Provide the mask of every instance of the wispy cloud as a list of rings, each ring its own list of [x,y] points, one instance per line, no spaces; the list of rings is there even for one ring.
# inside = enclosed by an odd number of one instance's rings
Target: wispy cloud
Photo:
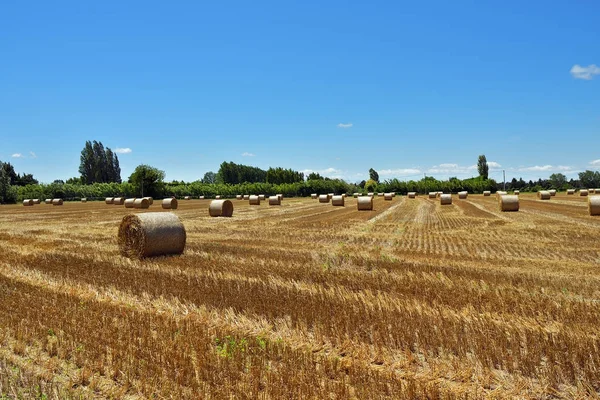
[[[117,148],[113,151],[116,153],[121,154],[127,154],[132,153],[132,149],[130,148]]]
[[[10,157],[15,158],[26,158],[20,153],[15,153]]]
[[[29,153],[31,158],[37,158],[37,157],[36,153],[35,153],[31,151]]]
[[[600,159],[596,159],[598,160],[594,160],[589,163],[592,166],[596,167],[600,167]]]
[[[333,167],[328,168],[320,170],[306,169],[305,169],[301,171],[305,176],[305,177],[309,175],[311,173],[317,173],[323,176],[331,178],[338,178],[342,179],[345,173],[344,171]]]
[[[256,155],[254,154],[249,152],[245,152],[241,154],[244,157],[253,157]]]
[[[579,79],[587,80],[591,80],[596,75],[600,75],[600,68],[594,64],[592,64],[586,67],[583,67],[577,64],[571,68],[570,72],[574,78]]]
[[[387,169],[379,170],[378,173],[380,176],[387,177],[395,177],[406,176],[419,175],[423,172],[419,169],[415,168],[400,168],[396,169]]]
[[[540,172],[545,171],[543,172],[552,171],[563,171],[567,172],[573,170],[573,167],[567,166],[563,166],[559,165],[557,166],[549,165],[545,165],[541,166],[535,165],[537,166],[526,167],[522,167],[518,168],[518,171],[531,172]]]
[[[492,169],[497,169],[502,167],[502,165],[498,163],[493,161],[488,161],[490,162],[487,162],[489,168]]]
[[[343,128],[345,129],[350,128],[354,125],[351,123],[340,123],[336,126],[339,128]]]

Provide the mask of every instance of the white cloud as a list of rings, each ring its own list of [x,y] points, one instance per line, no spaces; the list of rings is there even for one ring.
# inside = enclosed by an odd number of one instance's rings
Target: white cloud
[[[594,64],[592,64],[586,67],[583,67],[577,64],[571,68],[570,72],[574,78],[578,79],[591,80],[596,75],[600,75],[600,68]]]
[[[244,157],[253,157],[256,155],[254,154],[249,152],[245,152],[241,154]]]
[[[550,171],[571,171],[574,169],[573,168],[569,166],[565,166],[557,165],[559,166],[545,165],[541,166],[535,165],[537,166],[527,167],[522,167],[517,170],[520,171],[529,171],[533,172]]]
[[[596,159],[598,160],[594,160],[589,163],[592,166],[596,166],[600,167],[600,159]]]
[[[354,125],[351,123],[340,123],[336,126],[339,128],[350,128]]]
[[[113,151],[116,153],[121,154],[127,154],[132,153],[132,149],[128,148],[117,148]]]
[[[419,169],[415,168],[401,168],[397,169],[386,169],[378,171],[379,176],[406,176],[419,175],[423,172]]]
[[[439,164],[439,168],[457,168],[459,167],[458,164],[446,163],[441,163],[443,164]]]
[[[344,171],[341,170],[336,168],[331,167],[321,170],[305,169],[301,171],[305,176],[307,176],[311,173],[317,173],[323,176],[325,176],[331,178],[342,178]]]
[[[31,158],[37,158],[37,156],[34,152],[30,151],[29,153]]]
[[[490,162],[487,162],[489,168],[494,169],[503,167],[502,166],[502,165],[498,163],[493,161],[488,161]]]
[[[15,158],[26,158],[20,153],[15,153],[10,157]]]

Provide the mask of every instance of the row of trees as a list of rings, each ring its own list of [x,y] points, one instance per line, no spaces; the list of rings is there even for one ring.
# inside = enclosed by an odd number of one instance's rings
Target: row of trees
[[[266,171],[257,167],[249,166],[232,162],[223,162],[216,174],[211,171],[207,172],[202,180],[203,183],[239,184],[246,183],[269,183],[273,184],[294,183],[304,181],[304,174],[300,172],[290,169],[285,169],[280,167],[274,168],[270,168]]]
[[[80,182],[84,184],[101,183],[111,183],[109,182],[121,183],[121,172],[118,157],[109,147],[105,148],[102,142],[93,141],[93,142],[87,140],[80,156],[80,165],[79,169],[80,177]],[[76,178],[68,180],[73,183]]]

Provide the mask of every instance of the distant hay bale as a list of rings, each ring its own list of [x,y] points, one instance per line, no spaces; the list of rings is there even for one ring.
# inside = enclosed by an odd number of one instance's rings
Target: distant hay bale
[[[185,227],[176,215],[172,213],[157,212],[157,213],[132,214],[124,217],[119,227],[118,234],[118,243],[121,255],[126,257],[135,258],[140,258],[173,254],[179,254],[183,253],[186,242],[186,234]],[[146,199],[136,199],[142,200],[149,201]]]
[[[345,198],[347,197],[347,194],[345,193],[344,192],[341,196]]]
[[[149,201],[145,198],[136,198],[134,201],[134,208],[139,209],[145,209],[149,208]]]
[[[236,200],[242,200],[243,199],[243,195],[236,195]]]
[[[283,199],[283,194],[276,194],[277,197],[279,197],[280,203]]]
[[[373,197],[371,196],[359,196],[357,199],[357,207],[358,211],[369,210],[373,210]]]
[[[598,189],[595,189],[595,193],[598,194],[600,194],[600,189],[596,188]]]
[[[409,197],[407,198],[412,198],[412,199],[416,198],[416,192],[408,192],[407,196]]]
[[[52,200],[52,205],[57,206],[62,206],[63,204],[63,199],[57,198],[53,199]]]
[[[392,197],[395,197],[396,196],[396,192],[391,192]]]
[[[271,205],[281,205],[281,198],[277,195],[273,196],[269,196],[268,200],[268,204]]]
[[[233,203],[229,200],[224,199],[222,200],[214,200],[210,202],[209,209],[209,215],[212,217],[232,217],[234,208]]]
[[[125,200],[124,203],[125,208],[134,208],[134,203],[136,199],[137,198],[129,198]]]
[[[379,197],[383,197],[384,195],[384,193],[382,192],[378,192],[377,195]]]
[[[388,201],[392,201],[393,200],[393,196],[392,193],[384,193],[384,200]]]
[[[357,192],[353,193],[353,197],[356,198],[359,196],[359,193],[355,193]]]
[[[114,198],[110,197],[107,197],[105,200],[105,204],[113,204],[113,202]]]
[[[441,194],[440,197],[440,204],[443,205],[451,205],[452,203],[452,195],[450,194]]]
[[[483,191],[483,195],[486,196],[491,196],[491,191]]]
[[[600,215],[600,196],[589,196],[588,199],[588,206],[589,214],[592,216]]]
[[[467,199],[468,195],[468,192],[466,191],[460,191],[462,192],[458,192],[458,198],[461,199]]]
[[[314,193],[311,194],[311,199],[316,199],[318,198],[318,194]]]
[[[548,191],[538,191],[537,193],[537,197],[541,200],[550,200],[551,196],[550,192]]]
[[[581,189],[579,193],[581,197],[582,196],[588,196],[589,191],[586,189]]]
[[[510,211],[519,211],[519,196],[515,195],[501,195],[498,202],[500,210],[501,211],[505,212]]]
[[[84,203],[86,203],[87,202],[87,198],[81,198],[81,202]]]
[[[33,206],[34,204],[33,199],[24,199],[23,202],[23,206]]]
[[[143,197],[148,200],[150,205],[153,205],[153,197]]]
[[[117,197],[113,199],[113,203],[111,204],[118,205],[123,205],[125,201],[125,199],[121,197]]]
[[[255,195],[251,195],[250,197],[249,195],[249,204],[252,205],[260,205],[260,201],[261,201],[259,196]]]
[[[567,189],[567,195],[574,195],[575,191],[575,189]]]
[[[217,200],[221,199],[221,195],[216,195],[215,198]]]
[[[161,205],[163,209],[177,209],[178,207],[178,202],[176,198],[164,198]]]
[[[204,195],[200,195],[198,198],[201,200],[204,200],[205,198],[205,196]]]
[[[44,203],[47,204],[52,204],[52,199],[45,199]]]
[[[41,203],[40,199],[33,199],[33,203],[35,204],[39,204]]]
[[[596,189],[588,189],[588,194],[592,194],[596,193],[595,190]]]
[[[263,194],[259,194],[258,197],[260,201],[264,201],[266,198],[267,197]]]
[[[548,190],[548,191],[552,197],[556,196],[556,192],[558,192],[554,189],[552,189]]]
[[[251,196],[247,195],[243,195],[243,200],[249,200],[249,197]]]
[[[437,192],[429,192],[428,197],[430,199],[435,199],[437,196]]]
[[[372,192],[368,192],[367,195],[369,197],[373,197],[374,195],[374,193]]]
[[[329,203],[330,198],[328,194],[322,194],[324,195],[319,195],[318,200],[319,198],[319,203]]]
[[[496,194],[499,195],[506,195],[509,194],[505,191],[497,191]]]
[[[335,195],[337,196],[333,196],[331,200],[332,206],[344,206],[345,200],[345,198],[341,195]]]
[[[515,190],[513,191],[514,195],[519,195],[520,193],[520,191],[519,190]]]
[[[184,200],[191,200],[191,196],[184,196]]]

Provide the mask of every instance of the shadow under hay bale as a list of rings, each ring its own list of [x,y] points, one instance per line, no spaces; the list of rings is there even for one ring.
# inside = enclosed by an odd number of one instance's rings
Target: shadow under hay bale
[[[118,232],[118,243],[121,255],[126,257],[135,258],[141,258],[164,255],[183,253],[186,242],[186,234],[185,227],[176,215],[172,213],[145,213],[125,216],[120,224]]]
[[[209,208],[209,215],[212,217],[232,217],[234,208],[233,203],[229,200],[214,200],[210,203]]]

